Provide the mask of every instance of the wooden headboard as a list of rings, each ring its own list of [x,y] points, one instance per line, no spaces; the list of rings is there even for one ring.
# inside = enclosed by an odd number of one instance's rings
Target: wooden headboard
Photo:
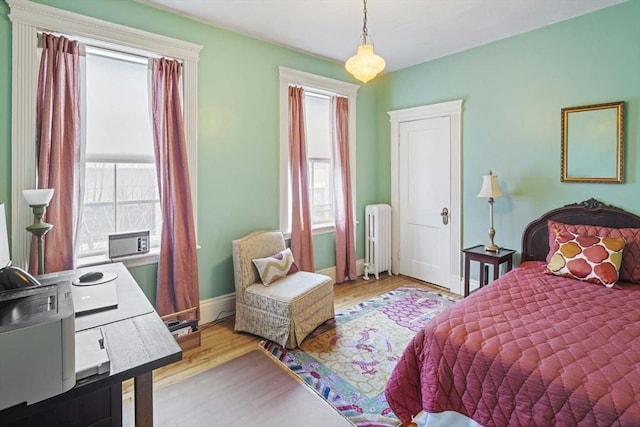
[[[592,198],[583,202],[571,204],[549,211],[527,225],[523,233],[522,242],[522,261],[545,261],[549,250],[549,238],[547,224],[548,219],[570,224],[580,224],[611,227],[616,228],[640,228],[640,217],[624,210],[613,206],[604,204]]]

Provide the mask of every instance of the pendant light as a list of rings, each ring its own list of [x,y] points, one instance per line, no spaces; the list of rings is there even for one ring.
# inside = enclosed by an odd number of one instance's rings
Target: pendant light
[[[367,0],[364,0],[364,9],[363,32],[361,36],[362,43],[358,46],[356,55],[349,58],[345,64],[345,69],[357,79],[365,83],[372,79],[383,70],[386,64],[383,58],[375,54],[373,50],[373,44],[368,44],[367,13]]]

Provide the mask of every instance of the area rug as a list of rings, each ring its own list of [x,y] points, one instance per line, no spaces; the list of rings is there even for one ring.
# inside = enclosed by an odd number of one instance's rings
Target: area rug
[[[386,382],[405,347],[418,330],[439,313],[456,302],[455,300],[423,288],[404,286],[336,314],[335,319],[325,323],[307,338],[298,349],[289,350],[269,341],[263,341],[262,346],[337,409],[357,427],[396,427],[399,421],[390,409],[383,394]]]

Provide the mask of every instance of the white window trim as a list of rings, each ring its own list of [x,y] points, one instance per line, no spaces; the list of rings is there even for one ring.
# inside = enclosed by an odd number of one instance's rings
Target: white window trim
[[[103,47],[125,46],[130,53],[172,57],[183,61],[183,99],[184,123],[193,205],[194,222],[197,236],[197,208],[198,204],[197,179],[197,119],[198,115],[197,96],[197,76],[200,45],[112,23],[25,0],[5,0],[10,8],[9,18],[12,23],[12,128],[11,133],[12,155],[12,240],[12,260],[15,266],[27,266],[31,236],[25,230],[32,220],[32,214],[22,196],[22,189],[35,188],[36,178],[35,158],[36,122],[36,98],[39,61],[37,53],[37,32],[44,31],[67,34],[73,37],[90,39]],[[148,263],[156,262],[151,256]]]
[[[150,249],[149,253],[138,255],[132,255],[118,258],[113,260],[109,259],[107,254],[90,256],[79,258],[77,260],[77,267],[85,267],[104,264],[114,262],[122,262],[127,267],[134,267],[146,265],[153,263],[157,263],[159,260],[160,247],[156,247]]]
[[[312,89],[317,92],[332,95],[336,94],[348,98],[349,118],[348,130],[349,134],[349,149],[353,212],[355,212],[356,190],[356,117],[357,93],[360,86],[354,84],[312,74],[280,66],[279,70],[280,88],[280,230],[285,234],[285,238],[289,238],[290,234],[288,193],[289,160],[288,121],[288,88],[292,85]],[[333,232],[336,227],[322,225],[313,229],[313,234],[320,234]]]

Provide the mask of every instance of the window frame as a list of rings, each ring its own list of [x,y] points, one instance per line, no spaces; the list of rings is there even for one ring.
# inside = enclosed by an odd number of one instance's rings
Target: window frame
[[[160,203],[159,192],[157,188],[157,178],[155,156],[153,145],[153,131],[151,121],[151,108],[150,93],[145,99],[144,113],[148,118],[149,132],[148,136],[149,146],[148,154],[139,154],[125,155],[121,153],[100,154],[90,153],[89,146],[91,142],[88,136],[89,132],[88,123],[90,119],[88,98],[90,95],[89,90],[88,59],[90,55],[100,57],[104,60],[113,61],[122,61],[140,67],[138,72],[144,71],[144,80],[139,81],[149,93],[151,87],[150,82],[151,77],[150,58],[146,56],[133,55],[122,50],[106,49],[97,47],[91,42],[86,43],[81,54],[81,113],[84,118],[81,125],[82,138],[85,151],[82,159],[84,174],[82,186],[87,184],[88,168],[90,164],[110,164],[113,169],[113,202],[87,202],[85,198],[88,187],[85,188],[81,205],[83,223],[86,216],[86,210],[88,206],[108,203],[113,205],[113,220],[114,228],[109,232],[135,231],[139,230],[118,230],[118,207],[130,204],[153,204],[158,207]],[[152,200],[147,199],[134,201],[119,202],[117,197],[120,167],[128,164],[145,165],[152,165],[154,170],[153,174],[157,197]],[[108,259],[108,249],[81,252],[81,239],[84,224],[81,222],[78,240],[78,248],[75,256],[78,265],[84,265]],[[155,233],[151,229],[150,252],[152,257],[159,253],[161,233]],[[161,223],[162,210],[160,205],[160,223]],[[107,238],[100,242],[108,244]]]
[[[6,0],[10,10],[8,17],[12,23],[12,118],[11,137],[12,159],[11,208],[12,228],[12,263],[19,266],[27,266],[31,237],[23,230],[31,223],[32,215],[22,196],[22,189],[35,188],[36,182],[35,148],[36,132],[36,99],[39,58],[37,54],[37,33],[42,31],[68,35],[82,42],[88,40],[95,46],[151,57],[167,56],[183,61],[183,104],[185,136],[193,204],[193,213],[197,239],[197,208],[198,204],[197,171],[197,128],[198,62],[201,45],[148,32],[25,0]],[[126,262],[127,266],[143,265],[158,262],[158,252],[149,255],[132,257],[131,261]],[[102,256],[103,260],[94,260],[90,263],[110,262]]]
[[[352,193],[352,207],[355,213],[356,189],[356,112],[358,85],[312,74],[281,66],[279,70],[280,94],[280,171],[280,228],[286,239],[290,237],[291,229],[290,218],[289,151],[288,128],[288,86],[299,86],[314,92],[332,96],[336,95],[348,98],[349,118],[348,128],[349,132],[349,139],[350,173]],[[335,224],[325,224],[312,227],[313,235],[335,232]]]

